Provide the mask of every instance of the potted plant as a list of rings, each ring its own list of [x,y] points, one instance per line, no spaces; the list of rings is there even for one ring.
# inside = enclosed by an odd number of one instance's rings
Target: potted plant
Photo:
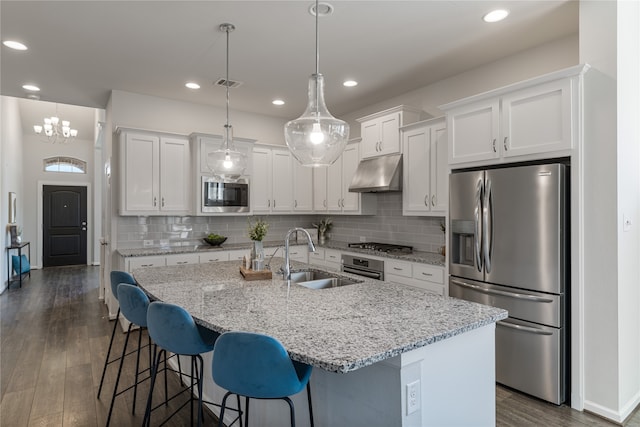
[[[326,218],[321,220],[318,224],[311,224],[318,229],[318,239],[320,244],[324,244],[325,243],[326,233],[331,230],[332,224],[332,219],[330,218]]]
[[[252,240],[251,255],[252,259],[264,259],[264,252],[263,245],[262,241],[266,235],[269,227],[269,224],[265,221],[259,218],[257,218],[253,223],[249,217],[248,222],[249,225],[248,230],[248,237]]]

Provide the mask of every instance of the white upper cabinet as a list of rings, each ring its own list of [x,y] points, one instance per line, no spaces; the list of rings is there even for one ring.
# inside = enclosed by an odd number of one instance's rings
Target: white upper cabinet
[[[165,215],[186,214],[190,213],[191,189],[189,176],[190,170],[190,154],[188,138],[184,137],[121,129],[119,140],[119,165],[121,169],[120,182],[120,215]]]
[[[451,103],[440,107],[447,113],[447,126],[449,134],[449,164],[486,164],[537,159],[554,156],[569,156],[575,137],[572,122],[577,106],[577,77],[565,77],[552,79],[544,77],[535,79]]]
[[[321,168],[314,168],[303,166],[299,163],[295,157],[291,156],[291,160],[293,172],[293,211],[298,212],[313,212],[313,206],[314,196],[313,189],[313,170]]]
[[[251,178],[251,188],[252,210],[255,213],[290,213],[293,209],[293,197],[292,174],[291,156],[288,150],[284,149],[274,149],[266,147],[255,147],[253,150],[253,174]]]
[[[349,192],[350,185],[360,160],[359,151],[360,145],[357,143],[349,143],[338,160],[326,170],[326,209],[321,207],[320,212],[326,211],[334,213],[357,214],[369,215],[376,214],[377,200],[374,194]],[[315,177],[320,177],[322,173],[319,172]],[[319,181],[314,181],[315,186]]]
[[[361,134],[362,138],[361,147],[361,158],[367,158],[401,152],[400,127],[419,120],[421,112],[420,110],[405,106],[399,106],[394,108],[377,113],[358,119],[361,124]]]
[[[441,216],[446,213],[448,202],[447,132],[444,117],[413,124],[403,128],[403,216],[425,216],[434,215]]]

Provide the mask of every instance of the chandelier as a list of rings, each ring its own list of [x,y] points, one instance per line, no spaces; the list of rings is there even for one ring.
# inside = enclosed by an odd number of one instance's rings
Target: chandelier
[[[224,126],[224,139],[219,149],[208,154],[207,159],[207,164],[214,176],[221,178],[227,181],[237,181],[245,172],[248,160],[246,154],[235,149],[233,138],[233,129],[229,122],[229,33],[235,30],[235,25],[228,23],[220,24],[219,30],[226,32],[226,123]]]
[[[331,165],[338,159],[347,145],[349,134],[349,125],[344,121],[332,116],[326,106],[324,99],[324,80],[323,75],[319,73],[319,38],[318,19],[320,15],[327,15],[333,10],[332,6],[325,3],[321,4],[316,0],[315,5],[310,8],[310,13],[315,16],[315,35],[316,43],[315,50],[316,54],[315,73],[310,76],[308,87],[308,99],[307,108],[300,117],[285,124],[284,130],[286,143],[294,157],[304,166],[314,167]]]
[[[77,129],[72,129],[69,121],[61,120],[56,115],[49,118],[44,118],[44,125],[34,125],[34,132],[39,135],[44,131],[44,133],[47,137],[49,142],[54,143],[58,142],[65,143],[79,135]]]

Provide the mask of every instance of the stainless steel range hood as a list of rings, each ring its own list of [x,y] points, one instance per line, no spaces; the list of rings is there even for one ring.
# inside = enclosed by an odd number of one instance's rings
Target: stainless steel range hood
[[[349,189],[350,192],[379,192],[402,191],[402,154],[393,154],[362,160],[359,164],[355,173]]]

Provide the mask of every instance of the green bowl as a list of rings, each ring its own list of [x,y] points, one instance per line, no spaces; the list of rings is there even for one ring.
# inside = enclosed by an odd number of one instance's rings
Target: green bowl
[[[205,237],[203,240],[210,245],[215,246],[219,246],[227,240],[227,237],[221,237],[213,239],[209,239],[208,237]]]

